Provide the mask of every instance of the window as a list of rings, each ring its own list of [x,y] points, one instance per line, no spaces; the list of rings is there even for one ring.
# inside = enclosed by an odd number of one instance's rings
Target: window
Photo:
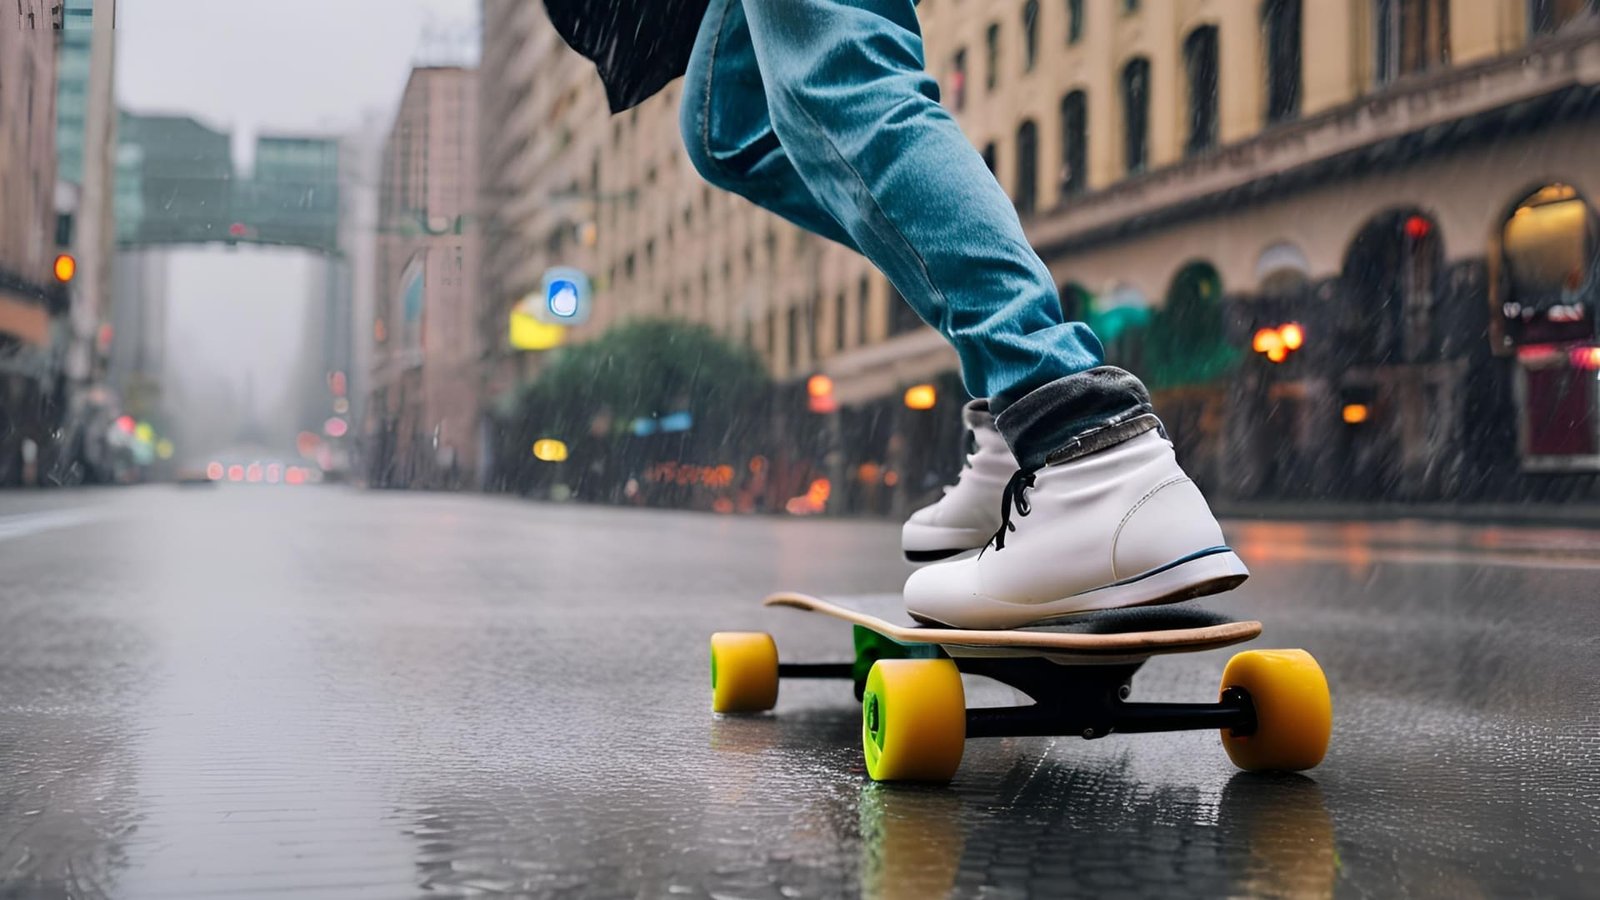
[[[834,342],[836,351],[842,351],[846,349],[847,296],[842,290],[835,298],[834,323]]]
[[[964,48],[957,51],[952,58],[949,82],[953,108],[957,111],[964,110],[966,97],[967,65],[967,52]]]
[[[1022,23],[1024,35],[1024,72],[1030,72],[1034,70],[1037,56],[1038,42],[1038,29],[1039,5],[1037,0],[1027,0],[1022,10]]]
[[[988,26],[986,34],[987,69],[986,76],[986,89],[991,92],[995,90],[998,83],[1000,45],[1000,27],[998,23],[993,23]]]
[[[1086,94],[1081,90],[1076,90],[1066,95],[1061,102],[1060,110],[1062,134],[1062,164],[1060,176],[1061,193],[1069,195],[1083,192],[1087,187],[1088,173],[1086,163]]]
[[[1017,131],[1017,165],[1015,203],[1019,213],[1025,215],[1033,213],[1037,207],[1038,131],[1036,123],[1032,120],[1025,120]]]
[[[1301,42],[1301,0],[1267,0],[1262,9],[1262,24],[1266,46],[1267,111],[1266,117],[1269,124],[1292,120],[1298,116],[1300,103],[1302,55]]]
[[[1195,155],[1215,147],[1218,139],[1218,31],[1213,25],[1194,29],[1185,43],[1185,60],[1188,79],[1188,116],[1189,132],[1185,148],[1187,155]]]
[[[1083,0],[1066,0],[1067,26],[1067,45],[1075,45],[1082,39],[1084,24],[1084,5]]]
[[[1133,59],[1125,67],[1122,74],[1122,92],[1124,119],[1124,145],[1125,167],[1129,175],[1144,171],[1148,165],[1149,61],[1141,57]]]
[[[790,372],[798,370],[800,363],[799,351],[800,347],[799,335],[801,326],[800,317],[800,310],[797,304],[789,307],[786,314],[787,326],[786,344],[787,354],[786,365]]]
[[[807,305],[807,338],[806,343],[808,354],[808,359],[813,363],[820,359],[819,347],[820,341],[822,306],[820,294],[816,294],[811,297]]]
[[[1400,77],[1425,71],[1448,62],[1449,54],[1449,0],[1374,0],[1375,33],[1374,38],[1375,64],[1374,71],[1377,84],[1385,85]]]
[[[986,165],[992,174],[997,172],[997,148],[995,142],[989,142],[984,147],[982,151],[982,157]]]
[[[858,322],[857,337],[858,345],[864,346],[870,342],[871,331],[870,326],[870,277],[863,275],[859,281],[857,314]]]
[[[1597,11],[1597,0],[1531,0],[1528,4],[1528,28],[1530,35],[1545,35],[1552,34],[1569,24],[1583,17],[1595,15]]]

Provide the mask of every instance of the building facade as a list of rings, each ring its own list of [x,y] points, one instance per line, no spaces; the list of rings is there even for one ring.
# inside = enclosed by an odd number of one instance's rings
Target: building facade
[[[377,486],[455,487],[473,482],[479,436],[480,353],[476,271],[479,266],[477,154],[477,79],[475,70],[459,67],[414,68],[384,147],[378,207],[371,391],[363,433],[369,482]]]
[[[943,100],[993,169],[1056,278],[1066,315],[1091,322],[1110,359],[1147,379],[1187,464],[1214,495],[1231,498],[1454,499],[1525,495],[1549,473],[1593,471],[1600,462],[1594,389],[1596,276],[1594,207],[1600,39],[1592,0],[1226,0],[925,1],[919,5],[930,71],[940,80]],[[778,380],[798,386],[815,373],[829,375],[844,424],[832,469],[852,484],[847,506],[903,509],[941,479],[948,421],[961,401],[954,355],[863,259],[704,185],[684,157],[677,131],[677,84],[630,113],[609,118],[593,69],[563,47],[536,4],[485,0],[482,106],[499,128],[484,141],[484,331],[499,390],[537,371],[539,355],[507,347],[504,317],[550,265],[575,265],[596,284],[593,320],[565,337],[579,341],[623,317],[663,315],[693,319],[758,350]],[[933,410],[907,411],[902,392],[924,382],[939,388]],[[1582,486],[1582,479],[1556,479],[1552,497]]]
[[[52,274],[56,253],[56,73],[59,25],[53,5],[37,0],[24,0],[0,12],[0,121],[6,124],[0,131],[0,486],[38,482],[39,448],[50,446],[63,398],[60,376],[65,343],[64,326],[68,295]]]
[[[74,203],[59,220],[58,239],[76,261],[76,274],[70,286],[71,306],[65,361],[68,408],[58,442],[63,458],[80,462],[82,468],[62,480],[110,478],[109,451],[106,434],[120,407],[106,380],[112,336],[115,233],[116,104],[115,99],[116,0],[67,0],[63,5],[57,103],[58,178]]]

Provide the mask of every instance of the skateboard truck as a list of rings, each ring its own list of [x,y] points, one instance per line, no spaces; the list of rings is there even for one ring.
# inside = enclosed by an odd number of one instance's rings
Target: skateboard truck
[[[1062,691],[1060,666],[1042,659],[957,659],[961,672],[989,677],[1025,693],[1035,700],[1034,704],[1010,707],[967,709],[965,734],[970,738],[1080,734],[1087,739],[1103,737],[1114,732],[1141,733],[1228,728],[1236,736],[1247,736],[1256,730],[1255,706],[1246,692],[1233,688],[1223,691],[1217,703],[1126,702],[1131,681],[1140,664],[1084,667],[1075,674],[1071,690]]]

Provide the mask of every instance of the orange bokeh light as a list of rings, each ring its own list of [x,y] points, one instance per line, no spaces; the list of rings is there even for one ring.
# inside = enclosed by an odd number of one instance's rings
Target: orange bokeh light
[[[1297,350],[1304,344],[1304,330],[1296,323],[1289,323],[1280,327],[1278,331],[1284,347],[1290,351]]]
[[[933,385],[927,384],[920,384],[909,388],[904,395],[904,405],[913,410],[928,410],[933,408],[937,401],[937,394]]]
[[[74,278],[76,271],[76,260],[72,255],[63,253],[58,255],[54,261],[53,270],[55,278],[62,283],[70,282]]]

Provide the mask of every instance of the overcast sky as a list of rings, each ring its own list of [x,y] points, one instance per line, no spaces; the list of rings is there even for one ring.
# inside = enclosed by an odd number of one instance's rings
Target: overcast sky
[[[257,132],[305,132],[335,134],[356,129],[365,115],[378,114],[387,123],[413,63],[471,62],[477,50],[470,33],[478,18],[478,0],[119,0],[117,90],[119,106],[133,112],[185,113],[235,133],[235,150],[242,163]],[[246,379],[254,383],[254,405],[263,412],[278,406],[293,379],[285,369],[295,360],[307,318],[313,262],[303,253],[239,249],[173,251],[168,312],[168,366],[175,380],[192,383],[231,382],[240,397]]]

